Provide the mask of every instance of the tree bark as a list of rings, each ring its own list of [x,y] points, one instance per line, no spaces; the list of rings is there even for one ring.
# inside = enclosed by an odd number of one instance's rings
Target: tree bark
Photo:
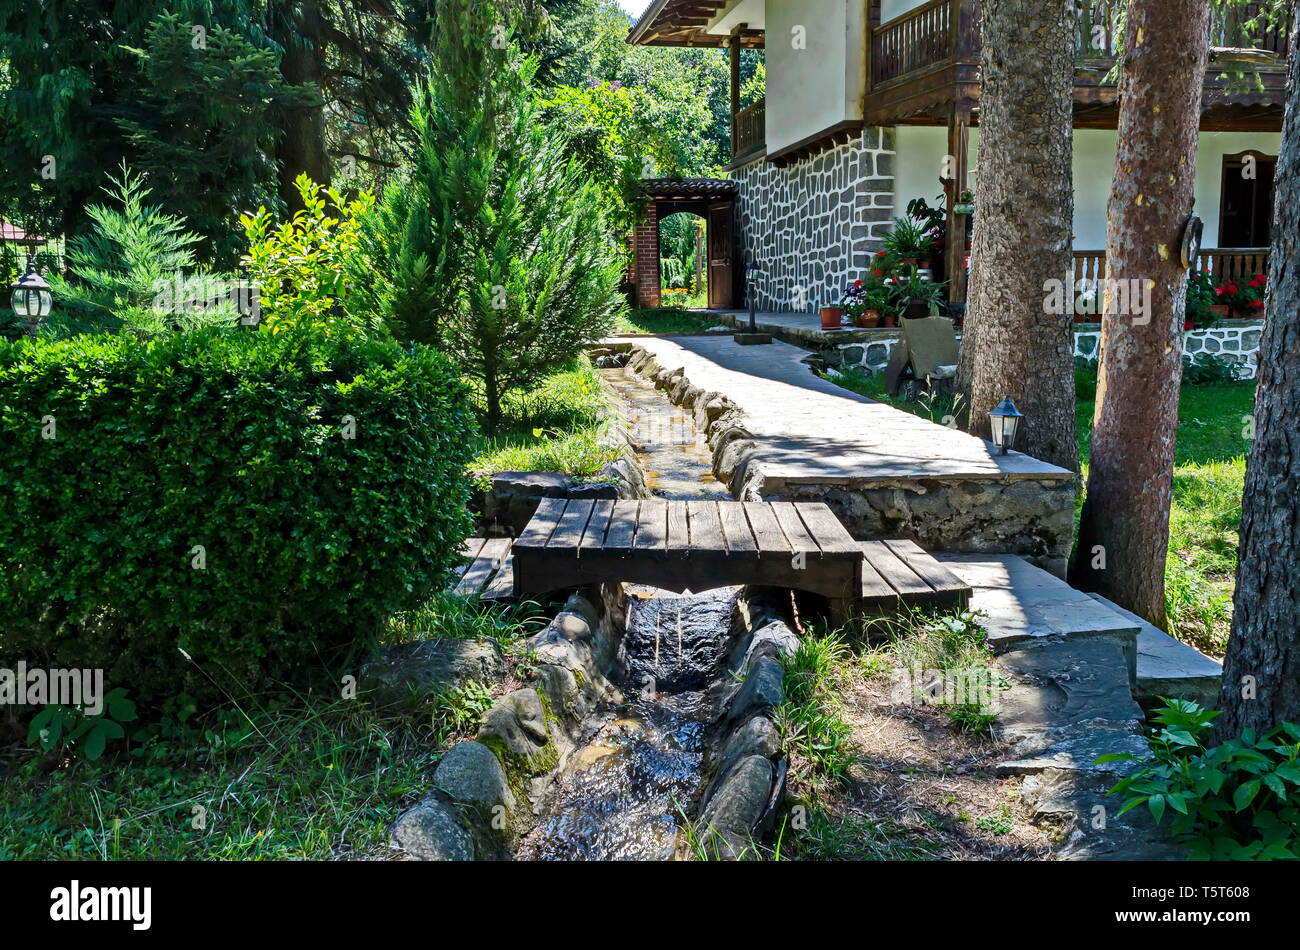
[[[326,147],[322,100],[314,104],[285,110],[283,133],[277,145],[279,194],[291,213],[301,209],[304,204],[293,181],[304,172],[319,184],[330,184],[330,166]],[[318,0],[300,0],[281,18],[286,34],[276,38],[283,49],[281,71],[286,82],[293,84],[309,83],[318,90],[323,89],[325,47],[324,28]]]
[[[1247,462],[1232,629],[1225,659],[1217,729],[1220,739],[1238,735],[1246,727],[1262,732],[1282,722],[1300,722],[1300,424],[1300,243],[1300,52],[1300,0],[1293,0],[1288,96],[1276,176],[1268,298],[1260,351],[1253,440]]]
[[[1071,263],[1073,199],[1072,178],[1073,23],[1070,0],[988,0],[982,4],[982,87],[970,293],[959,366],[959,391],[963,393],[971,431],[989,436],[988,411],[1009,394],[1025,415],[1016,448],[1034,457],[1076,471],[1078,466],[1073,367],[1072,304],[1061,312],[1049,312],[1048,281],[1065,282]]]
[[[1192,210],[1201,98],[1208,53],[1209,4],[1204,0],[1130,0],[1120,81],[1120,109],[1116,166],[1108,211],[1107,280],[1101,332],[1101,355],[1087,490],[1071,577],[1075,586],[1098,592],[1161,627],[1165,621],[1164,586],[1182,354],[1186,272],[1179,253],[1183,227]]]

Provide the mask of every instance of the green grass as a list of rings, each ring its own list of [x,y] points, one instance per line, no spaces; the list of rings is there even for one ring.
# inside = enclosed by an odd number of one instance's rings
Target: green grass
[[[472,735],[493,699],[495,684],[471,682],[437,695],[415,697],[400,709],[379,709],[331,684],[307,694],[286,692],[241,705],[205,710],[187,717],[183,711],[141,728],[99,762],[35,752],[16,742],[0,749],[0,859],[176,860],[327,859],[383,856],[392,822],[413,801],[428,790],[438,757],[454,740]],[[395,619],[389,634],[394,641],[433,636],[489,636],[510,647],[536,627],[528,607],[500,610],[441,596],[425,608]]]
[[[567,368],[548,377],[533,392],[512,394],[503,405],[504,424],[495,439],[484,439],[470,467],[481,487],[485,487],[491,474],[503,471],[557,472],[577,476],[594,476],[603,466],[617,457],[617,449],[603,441],[614,415],[603,382],[585,354]]]
[[[1005,685],[991,664],[992,652],[984,629],[976,615],[968,612],[937,614],[906,608],[898,613],[866,622],[863,633],[872,640],[884,637],[887,641],[880,651],[898,667],[911,672],[918,699],[934,705],[959,728],[972,733],[987,733],[996,720],[996,693]]]
[[[1166,571],[1166,606],[1171,634],[1207,653],[1221,656],[1226,646],[1230,623],[1246,455],[1250,445],[1243,430],[1253,410],[1255,383],[1248,381],[1185,385],[1181,391],[1170,521],[1169,556]],[[832,379],[850,390],[927,418],[935,416],[933,408],[886,396],[882,377],[850,372]],[[1086,470],[1095,402],[1095,377],[1081,372],[1077,377],[1079,391],[1078,418],[1081,461]]]
[[[842,719],[841,685],[850,652],[844,640],[835,632],[820,636],[808,634],[801,638],[794,654],[782,660],[785,670],[783,681],[785,701],[774,713],[774,723],[781,737],[783,747],[791,757],[791,771],[799,784],[815,789],[824,783],[841,781],[855,758],[848,740],[850,728]]]
[[[677,308],[665,307],[657,309],[640,309],[630,311],[620,319],[616,329],[620,332],[629,332],[650,334],[701,333],[718,324],[719,320],[715,317]]]

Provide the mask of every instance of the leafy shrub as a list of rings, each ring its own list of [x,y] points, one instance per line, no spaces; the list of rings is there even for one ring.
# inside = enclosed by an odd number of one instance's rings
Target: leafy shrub
[[[46,705],[29,723],[28,743],[46,752],[57,749],[77,749],[88,761],[98,759],[103,753],[108,742],[125,738],[125,730],[122,724],[134,721],[137,717],[134,703],[126,698],[125,690],[120,687],[109,692],[104,698],[105,708],[98,714],[90,714],[79,708],[57,705]]]
[[[1209,748],[1205,744],[1213,720],[1218,714],[1189,701],[1173,699],[1157,712],[1155,719],[1162,727],[1150,741],[1155,763],[1119,781],[1110,793],[1128,795],[1119,814],[1146,803],[1157,823],[1171,815],[1171,831],[1175,839],[1188,846],[1193,860],[1259,860],[1300,858],[1300,726],[1288,722],[1259,738],[1249,729],[1242,736]],[[1129,753],[1102,755],[1097,762],[1131,760],[1135,757]]]
[[[264,207],[239,218],[249,242],[249,252],[243,260],[254,283],[260,288],[259,301],[262,321],[272,333],[304,327],[330,332],[349,323],[349,313],[361,313],[363,308],[344,308],[344,300],[350,275],[365,271],[360,244],[361,221],[373,208],[374,198],[365,191],[349,203],[336,189],[324,189],[303,173],[294,182],[305,206],[289,220],[277,225],[272,214]]]
[[[1196,385],[1239,381],[1240,378],[1235,364],[1228,360],[1213,354],[1201,353],[1191,357],[1185,357],[1182,381],[1183,385]]]
[[[467,396],[453,367],[430,349],[353,338],[208,330],[141,341],[127,335],[0,345],[0,576],[0,656],[25,658],[31,665],[104,669],[107,680],[142,699],[258,688],[273,680],[304,681],[309,671],[333,665],[378,634],[388,613],[417,606],[443,585],[469,525],[465,468],[475,438]]]

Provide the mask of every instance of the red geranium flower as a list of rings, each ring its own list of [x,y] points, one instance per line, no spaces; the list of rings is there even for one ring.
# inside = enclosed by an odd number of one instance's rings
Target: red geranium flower
[[[863,283],[864,282],[860,279],[856,279],[854,283],[855,288],[856,287],[861,287]]]
[[[1249,303],[1251,308],[1259,309],[1264,307],[1264,302],[1260,300],[1253,300]]]

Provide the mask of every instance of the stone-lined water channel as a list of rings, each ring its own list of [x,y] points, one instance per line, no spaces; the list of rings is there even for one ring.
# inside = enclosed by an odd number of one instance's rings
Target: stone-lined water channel
[[[596,720],[592,737],[573,755],[543,818],[516,850],[517,858],[540,860],[667,860],[681,854],[686,845],[682,831],[699,798],[710,722],[718,716],[708,689],[723,675],[734,628],[738,591],[733,588],[694,594],[678,594],[641,586],[631,586],[617,682],[626,700]],[[690,415],[675,406],[652,385],[616,367],[600,370],[617,401],[650,490],[658,497],[673,499],[731,499],[713,475],[710,450]]]

